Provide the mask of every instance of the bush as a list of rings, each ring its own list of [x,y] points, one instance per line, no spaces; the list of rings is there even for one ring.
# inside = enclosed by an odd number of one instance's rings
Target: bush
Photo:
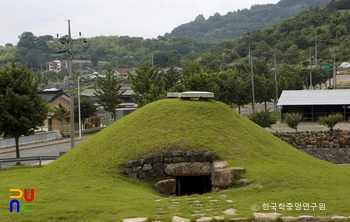
[[[291,128],[295,129],[297,133],[297,127],[300,121],[301,123],[302,119],[302,115],[299,113],[288,113],[284,114],[284,119],[288,126]]]
[[[247,115],[248,118],[255,123],[260,126],[264,128],[268,127],[271,128],[271,125],[276,123],[276,121],[274,117],[272,115],[270,111],[260,110],[262,111],[254,111],[254,112]]]
[[[318,123],[321,125],[323,125],[329,128],[332,133],[333,131],[333,127],[343,119],[343,118],[342,114],[338,113],[334,114],[328,114],[330,115],[326,116],[327,115],[319,117]]]

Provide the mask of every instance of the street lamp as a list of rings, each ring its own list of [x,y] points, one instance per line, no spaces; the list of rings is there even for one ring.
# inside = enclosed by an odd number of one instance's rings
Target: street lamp
[[[91,74],[89,75],[78,76],[78,105],[79,121],[79,139],[81,139],[81,129],[82,131],[81,127],[82,129],[81,124],[81,113],[80,98],[80,78],[93,76]]]

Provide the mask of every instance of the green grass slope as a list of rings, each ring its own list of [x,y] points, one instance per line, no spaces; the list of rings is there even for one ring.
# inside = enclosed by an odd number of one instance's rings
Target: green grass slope
[[[212,101],[186,101],[178,99],[155,101],[132,113],[90,138],[47,166],[39,169],[0,170],[1,189],[0,214],[1,221],[119,221],[124,218],[141,216],[168,221],[174,215],[197,219],[193,215],[197,210],[186,197],[178,197],[179,205],[171,208],[173,199],[163,197],[153,189],[153,183],[147,183],[127,178],[123,174],[124,164],[129,160],[149,157],[164,151],[173,149],[213,151],[218,160],[227,160],[230,166],[238,166],[246,168],[247,172],[244,176],[253,180],[251,185],[241,188],[232,188],[224,193],[214,193],[193,196],[202,202],[206,216],[222,215],[222,211],[232,207],[237,209],[238,216],[250,217],[252,213],[251,206],[258,203],[261,212],[274,212],[274,210],[264,211],[261,206],[265,203],[318,203],[325,203],[327,210],[316,209],[312,210],[276,210],[283,215],[349,215],[350,197],[350,168],[340,166],[316,159],[286,144],[262,128],[236,113],[223,103]],[[34,187],[36,191],[35,213],[29,214],[24,213],[10,214],[8,210],[9,199],[8,195],[9,189],[15,187]],[[208,200],[215,199],[215,205]]]

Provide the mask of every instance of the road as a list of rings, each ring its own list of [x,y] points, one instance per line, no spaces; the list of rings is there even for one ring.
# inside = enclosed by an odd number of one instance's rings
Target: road
[[[37,148],[28,149],[20,151],[20,156],[22,157],[43,156],[59,156],[60,151],[61,152],[68,152],[71,148],[71,143],[69,142],[64,142],[66,143],[54,144],[49,144],[46,146],[41,146]],[[15,152],[9,152],[11,153],[0,154],[0,159],[13,158],[17,157]],[[22,164],[30,165],[37,164],[38,164],[38,161],[28,161],[26,162],[22,162]],[[2,163],[2,167],[10,166],[16,164],[14,163]],[[83,142],[85,140],[78,140],[80,141],[75,141],[75,145],[77,145]]]
[[[252,106],[250,103],[249,105],[245,105],[245,107],[241,108],[241,115],[245,115],[251,113],[252,111]],[[265,109],[265,105],[264,103],[257,103],[259,104],[255,104],[255,111],[259,111]],[[269,102],[266,104],[267,106],[267,110],[273,110],[274,108],[274,104],[273,102]],[[236,112],[238,112],[238,108],[235,108]]]

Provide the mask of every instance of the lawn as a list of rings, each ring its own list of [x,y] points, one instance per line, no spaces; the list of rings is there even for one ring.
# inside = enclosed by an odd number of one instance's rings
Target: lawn
[[[237,211],[236,217],[245,217],[252,218],[252,205],[257,204],[262,212],[275,212],[272,207],[275,202],[277,206],[276,212],[285,215],[298,216],[302,215],[325,216],[341,215],[349,217],[350,195],[350,167],[340,166],[316,159],[288,145],[253,123],[233,111],[227,106],[219,102],[209,101],[185,101],[178,99],[157,101],[130,114],[82,143],[52,163],[42,168],[29,168],[7,169],[0,171],[0,180],[1,206],[0,215],[1,221],[120,221],[124,218],[139,217],[168,221],[175,215],[195,219],[201,216],[224,216],[228,219],[233,216],[224,215],[222,211],[234,207]],[[124,165],[129,160],[149,157],[164,151],[180,148],[185,151],[213,151],[217,160],[227,160],[230,166],[244,167],[248,171],[242,176],[252,179],[252,184],[239,188],[233,187],[223,192],[177,197],[165,197],[155,191],[154,184],[127,178],[123,173]],[[9,188],[35,188],[34,213],[9,213]],[[296,210],[295,204],[317,204],[316,208]],[[294,204],[291,210],[283,209],[283,204]],[[325,210],[321,209],[319,204],[325,204]]]

